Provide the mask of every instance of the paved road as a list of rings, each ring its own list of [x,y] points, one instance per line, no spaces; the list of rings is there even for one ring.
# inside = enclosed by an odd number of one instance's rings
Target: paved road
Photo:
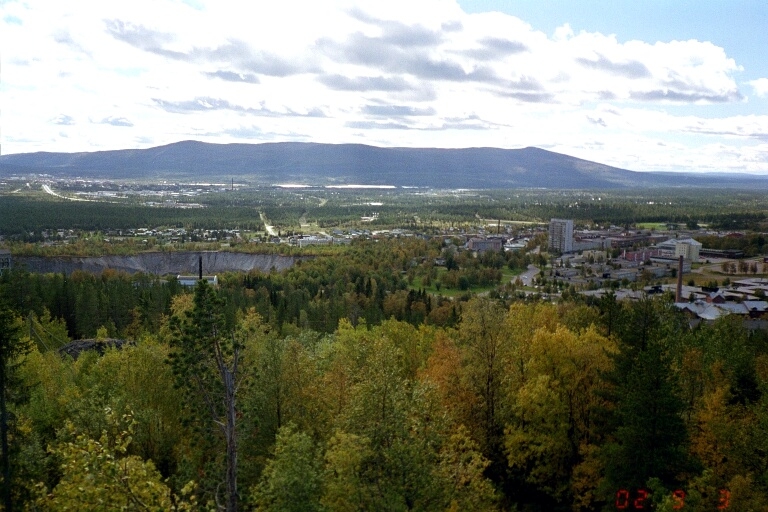
[[[525,272],[524,272],[511,281],[514,281],[519,277],[522,281],[523,285],[528,286],[532,285],[533,278],[539,274],[539,268],[532,264],[530,264]]]
[[[259,212],[260,218],[262,222],[263,224],[264,222],[266,232],[271,236],[277,236],[277,232],[272,225],[267,224],[267,220],[263,212]]]
[[[70,197],[64,196],[52,190],[50,186],[46,184],[42,184],[42,188],[46,193],[59,198],[72,201],[90,201],[82,198]]]

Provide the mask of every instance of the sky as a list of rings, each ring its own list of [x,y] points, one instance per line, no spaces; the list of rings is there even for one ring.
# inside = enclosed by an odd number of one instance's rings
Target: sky
[[[537,147],[631,170],[768,173],[768,3],[763,0],[357,0],[246,1],[242,0],[0,0],[0,153],[6,154],[42,151],[71,152],[149,148],[188,139],[222,144],[289,141],[366,144],[387,147]]]

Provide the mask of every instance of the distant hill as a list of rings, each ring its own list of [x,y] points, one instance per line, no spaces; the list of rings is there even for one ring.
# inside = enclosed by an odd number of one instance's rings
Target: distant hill
[[[356,144],[326,144],[290,142],[254,144],[214,144],[192,141],[185,141],[149,149],[72,153],[49,153],[43,152],[0,156],[0,175],[44,173],[59,177],[150,180],[161,179],[188,179],[200,181],[242,179],[257,185],[292,183],[312,185],[355,184],[412,187],[489,189],[500,188],[604,189],[651,187],[717,187],[768,188],[768,177],[750,175],[651,173],[630,171],[532,147],[521,149],[476,148],[454,149],[420,148],[385,148]]]

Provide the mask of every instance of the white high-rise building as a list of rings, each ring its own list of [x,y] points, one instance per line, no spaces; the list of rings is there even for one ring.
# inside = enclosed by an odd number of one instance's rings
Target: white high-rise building
[[[563,253],[568,253],[573,251],[573,219],[551,219],[549,227],[549,248],[554,249]]]
[[[702,244],[695,240],[688,238],[690,239],[678,240],[675,246],[675,257],[683,256],[685,259],[695,263],[699,262],[699,255]]]

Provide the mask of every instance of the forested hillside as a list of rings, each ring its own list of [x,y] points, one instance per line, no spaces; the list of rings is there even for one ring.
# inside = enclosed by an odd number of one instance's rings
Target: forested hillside
[[[571,296],[557,305],[499,296],[439,298],[411,287],[414,256],[433,250],[423,240],[359,243],[338,254],[304,261],[283,272],[224,275],[216,289],[204,283],[187,290],[174,280],[115,272],[35,275],[17,269],[0,276],[0,362],[9,452],[3,483],[14,510],[213,510],[219,505],[230,510],[638,510],[767,510],[768,502],[768,336],[725,319],[692,330],[666,297],[622,304],[610,296],[590,304]],[[60,355],[60,346],[82,338],[95,339],[105,350],[81,352],[76,359]],[[108,348],[113,337],[127,340],[122,349]],[[508,268],[526,263],[509,260]]]
[[[627,189],[649,187],[765,188],[767,182],[759,176],[744,174],[634,172],[534,147],[507,149],[489,147],[457,148],[429,148],[379,147],[360,144],[332,144],[289,142],[253,144],[214,144],[195,141],[183,141],[154,148],[74,153],[26,153],[0,156],[0,175],[47,174],[58,178],[71,177],[141,180],[165,179],[226,180],[235,176],[259,185],[279,183],[301,183],[313,185],[355,184],[442,188],[505,189],[520,187],[571,189]]]
[[[83,153],[37,153],[0,156],[0,172],[25,174],[34,172],[66,176],[84,176],[108,179],[151,179],[161,176],[183,177],[203,181],[224,177],[245,176],[259,184],[295,182],[315,185],[343,183],[452,188],[508,188],[516,186],[536,187],[547,186],[556,178],[561,188],[611,188],[652,184],[656,178],[535,148],[515,149],[480,148],[450,149],[428,148],[386,148],[355,144],[327,144],[290,142],[255,144],[211,144],[194,141],[185,141],[154,148]]]

